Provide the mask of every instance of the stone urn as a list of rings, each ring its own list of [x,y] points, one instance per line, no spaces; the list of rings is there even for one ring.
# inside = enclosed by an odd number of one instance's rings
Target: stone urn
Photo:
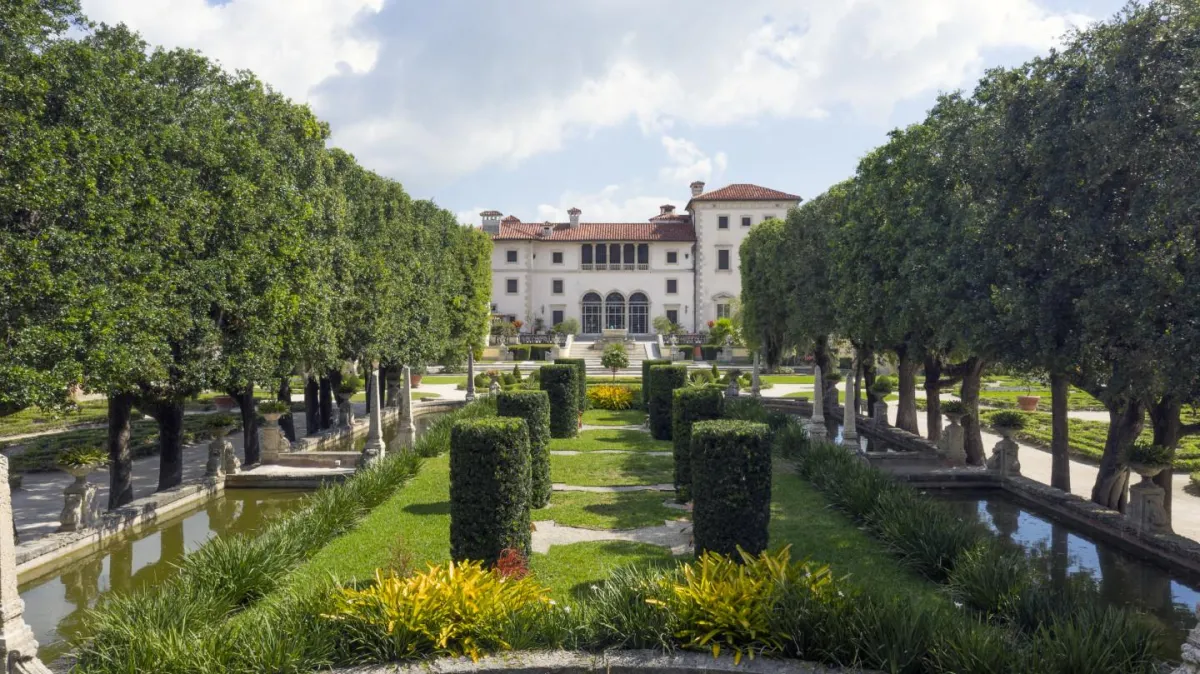
[[[75,481],[64,490],[64,507],[60,516],[60,523],[59,532],[73,532],[91,526],[94,512],[93,504],[97,486],[87,482],[87,476],[96,469],[95,463],[77,466],[62,466],[64,470],[75,478]]]
[[[1019,446],[1012,438],[1018,429],[1005,426],[996,426],[995,429],[1002,437],[993,449],[993,453],[986,463],[987,469],[999,471],[1002,477],[1010,475],[1019,475],[1021,470],[1019,459]]]
[[[1142,477],[1142,481],[1129,487],[1129,503],[1127,507],[1126,516],[1133,524],[1138,531],[1149,534],[1166,534],[1171,532],[1170,519],[1165,508],[1165,490],[1154,483],[1153,478],[1169,466],[1158,464],[1148,464],[1136,462],[1130,462],[1128,467]]]
[[[212,398],[213,403],[219,412],[230,412],[234,407],[236,402],[232,396],[226,395],[219,395]]]
[[[232,456],[232,445],[225,440],[232,427],[221,426],[213,429],[213,436],[208,445],[209,450],[206,468],[206,477],[215,478],[223,477],[227,472],[227,453],[226,446],[229,445],[228,454]],[[235,456],[232,461],[237,461]]]
[[[412,388],[416,388],[420,385],[422,378],[422,374],[410,374],[410,384]]]
[[[92,464],[88,464],[86,465],[64,467],[65,472],[76,478],[76,484],[78,484],[86,481],[87,476],[94,472],[97,466]]]
[[[1022,396],[1017,396],[1016,400],[1019,409],[1023,411],[1037,411],[1040,400],[1040,396],[1026,395]]]
[[[957,413],[945,413],[946,418],[950,421],[950,426],[944,429],[940,446],[946,458],[952,465],[959,466],[966,465],[967,456],[965,450],[965,432],[960,422],[965,415]]]
[[[1159,464],[1148,464],[1133,462],[1128,463],[1130,470],[1141,476],[1143,483],[1152,481],[1158,475],[1169,467],[1168,466]]]
[[[994,430],[1004,439],[1011,440],[1013,436],[1017,431],[1019,429],[1006,426],[994,426]]]

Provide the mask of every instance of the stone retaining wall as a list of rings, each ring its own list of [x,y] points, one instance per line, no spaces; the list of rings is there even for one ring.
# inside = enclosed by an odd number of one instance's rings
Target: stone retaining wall
[[[744,658],[737,666],[730,655],[715,658],[708,654],[682,651],[671,654],[647,650],[630,650],[592,653],[570,651],[514,652],[484,657],[473,663],[469,658],[446,658],[403,665],[394,664],[365,666],[336,670],[339,674],[477,674],[489,672],[552,673],[567,673],[642,674],[648,672],[662,672],[668,674],[711,674],[715,673],[760,674],[836,674],[853,671],[858,674],[880,674],[869,670],[833,668],[798,660],[762,658]]]

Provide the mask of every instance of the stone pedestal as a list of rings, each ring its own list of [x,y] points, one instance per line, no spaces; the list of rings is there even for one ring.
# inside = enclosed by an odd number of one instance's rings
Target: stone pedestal
[[[291,451],[291,444],[284,434],[279,422],[280,414],[269,413],[263,415],[265,422],[261,430],[261,445],[262,449],[261,460],[263,464],[276,463],[281,455]]]
[[[808,433],[811,438],[818,440],[824,440],[827,436],[825,425],[822,378],[822,372],[820,366],[814,367],[814,392],[812,408],[812,413]]]
[[[854,373],[847,379],[844,399],[842,445],[847,448],[851,449],[857,453],[862,451],[857,432],[857,420],[854,402],[857,394],[856,377]],[[857,373],[857,367],[852,371]]]
[[[721,363],[730,363],[734,362],[733,347],[724,347],[718,350],[717,360]]]
[[[349,399],[338,404],[339,416],[338,424],[340,428],[347,430],[353,428],[354,418],[353,406]]]
[[[1130,487],[1130,498],[1127,510],[1127,516],[1140,532],[1149,534],[1170,533],[1171,529],[1164,504],[1165,490],[1154,483],[1151,477],[1143,477],[1142,481]]]
[[[751,397],[757,398],[761,397],[760,366],[760,354],[756,351],[753,362],[753,367],[751,375],[751,389],[750,393]]]
[[[208,446],[208,460],[206,466],[206,477],[220,479],[224,477],[225,473],[225,445],[230,444],[225,440],[225,436],[229,433],[229,428],[221,428],[216,430],[213,437]],[[232,454],[232,445],[228,453]]]
[[[411,449],[415,443],[415,428],[413,414],[413,405],[411,381],[411,371],[409,366],[404,366],[402,370],[402,385],[403,389],[400,414],[399,426],[397,434],[399,445],[405,449]]]
[[[227,475],[239,474],[241,463],[235,452],[232,444],[222,438],[221,442],[222,462],[223,472]]]
[[[965,434],[958,415],[946,415],[951,424],[942,431],[942,442],[938,444],[943,450],[949,463],[955,466],[962,466],[966,465],[967,456],[965,450]]]
[[[468,403],[476,399],[475,386],[475,372],[473,352],[474,348],[468,350],[467,369],[467,378],[465,399]]]
[[[875,404],[874,420],[873,420],[876,427],[888,427],[888,405],[885,401],[880,401]]]
[[[382,414],[379,403],[379,388],[377,376],[371,376],[368,381],[368,397],[371,409],[368,428],[368,436],[358,464],[360,470],[378,463],[385,455],[385,445],[382,438]],[[401,404],[403,409],[404,403],[402,399]]]
[[[1019,445],[1011,439],[1011,432],[1002,432],[1002,439],[996,444],[990,457],[987,462],[987,469],[999,471],[1002,477],[1006,477],[1010,475],[1019,475],[1021,469],[1018,456]]]
[[[24,603],[18,593],[15,551],[14,527],[11,496],[8,480],[8,459],[0,455],[0,663],[4,663],[4,672],[22,672],[30,674],[51,674],[49,670],[36,657],[38,646],[30,627],[23,619]]]
[[[64,490],[64,507],[60,516],[60,523],[59,532],[72,532],[86,528],[91,525],[94,518],[94,500],[97,486],[87,481],[87,476],[91,471],[72,472],[76,480]]]
[[[1182,650],[1181,665],[1171,673],[1174,674],[1200,674],[1200,625],[1198,625],[1191,630],[1185,642],[1182,646]],[[1196,613],[1200,618],[1200,603],[1196,607]]]

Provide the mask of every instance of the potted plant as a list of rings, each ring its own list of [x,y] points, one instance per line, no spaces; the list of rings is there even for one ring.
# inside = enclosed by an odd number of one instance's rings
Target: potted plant
[[[277,424],[279,419],[285,414],[290,411],[290,405],[286,402],[274,400],[260,402],[257,407],[258,413],[271,424]]]
[[[992,413],[989,418],[990,423],[1005,439],[1010,439],[1015,432],[1022,429],[1026,426],[1027,420],[1025,414],[1012,410],[1001,410]]]
[[[1132,446],[1129,456],[1129,468],[1141,476],[1144,482],[1150,480],[1172,465],[1174,453],[1170,448],[1149,443],[1139,442]]]
[[[338,396],[341,402],[349,401],[354,395],[358,393],[362,385],[361,379],[356,375],[351,374],[343,376],[337,390]]]
[[[205,428],[211,432],[214,438],[220,438],[225,436],[237,423],[235,417],[231,414],[223,412],[219,412],[211,414],[204,415],[203,424]]]
[[[512,324],[514,331],[519,333],[520,329],[524,326],[524,322],[520,320],[513,320]]]
[[[869,389],[881,401],[894,392],[894,381],[889,377],[878,377]]]
[[[74,477],[77,481],[81,481],[94,470],[108,460],[107,454],[103,449],[93,446],[83,446],[81,447],[74,447],[61,451],[56,458],[56,464]]]
[[[427,372],[427,367],[424,363],[410,367],[410,384],[412,388],[416,388],[420,385],[422,378]]]
[[[692,350],[692,356],[694,361],[698,361],[702,360],[702,351],[701,346],[697,345],[693,345]]]
[[[1017,396],[1016,400],[1019,409],[1023,411],[1036,411],[1041,397],[1032,394],[1032,389],[1036,379],[1030,375],[1026,375],[1021,378],[1021,382],[1024,386],[1026,390],[1026,395],[1022,396]]]
[[[950,400],[945,402],[941,403],[941,413],[949,419],[953,424],[957,424],[962,418],[968,414],[967,405],[960,400]]]

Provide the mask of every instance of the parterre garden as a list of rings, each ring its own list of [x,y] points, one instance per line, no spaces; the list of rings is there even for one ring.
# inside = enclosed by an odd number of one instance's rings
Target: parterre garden
[[[801,423],[746,397],[729,398],[721,385],[690,382],[682,367],[652,364],[630,410],[585,409],[589,388],[577,363],[548,365],[538,373],[539,390],[516,389],[483,398],[438,420],[409,453],[391,453],[380,465],[313,496],[305,509],[274,522],[255,537],[216,539],[186,558],[178,575],[161,587],[104,601],[90,617],[92,638],[78,645],[79,672],[298,672],[343,665],[528,649],[685,649],[744,657],[786,657],[893,672],[1151,672],[1169,654],[1160,625],[1137,613],[1102,606],[1089,577],[1052,584],[1043,559],[1029,556],[948,507],[893,481],[837,446],[809,442]],[[683,544],[673,551],[636,533],[664,529]],[[568,528],[578,539],[544,539],[558,528]]]

